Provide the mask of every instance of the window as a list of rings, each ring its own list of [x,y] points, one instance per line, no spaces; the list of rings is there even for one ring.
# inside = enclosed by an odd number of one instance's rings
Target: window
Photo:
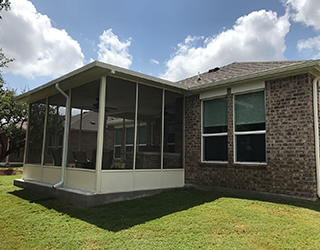
[[[227,129],[227,97],[215,99],[202,102],[203,111],[203,118],[202,125],[203,123],[202,132],[202,141],[203,145],[202,160],[206,162],[227,162],[228,158]]]
[[[234,116],[235,120],[234,124],[235,146],[235,162],[262,163],[266,163],[266,141],[265,118],[265,103],[264,90],[259,92],[249,93],[234,96]]]
[[[118,158],[117,159],[121,158],[121,144],[122,134],[122,130],[116,130],[115,141],[114,153],[115,152],[114,158]]]
[[[125,129],[126,133],[125,132],[126,136],[125,142],[126,144],[126,152],[130,152],[133,151],[134,137],[134,127],[130,127]],[[122,130],[116,130],[115,139],[115,147],[114,145],[115,151],[114,149],[115,154],[114,158],[118,158],[117,159],[121,158],[121,146],[122,134]],[[146,126],[140,126],[138,132],[138,139],[139,141],[137,142],[139,146],[144,146],[146,145],[147,137],[147,131]]]

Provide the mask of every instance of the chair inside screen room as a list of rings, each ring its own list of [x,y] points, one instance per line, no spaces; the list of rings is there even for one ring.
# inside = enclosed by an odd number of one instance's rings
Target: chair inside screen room
[[[85,151],[73,151],[73,156],[75,163],[75,167],[78,168],[85,168],[92,169],[93,164],[90,161],[87,157]]]

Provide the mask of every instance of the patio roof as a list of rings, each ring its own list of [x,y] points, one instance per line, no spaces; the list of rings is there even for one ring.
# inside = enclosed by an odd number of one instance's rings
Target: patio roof
[[[97,61],[91,63],[60,77],[32,90],[18,96],[18,100],[27,102],[31,102],[39,100],[48,96],[51,96],[58,93],[55,87],[55,83],[59,83],[61,89],[65,91],[71,88],[73,88],[92,81],[100,79],[103,76],[110,76],[116,78],[139,83],[169,90],[180,93],[183,93],[188,90],[188,87],[180,84],[169,81],[144,74],[105,63]]]

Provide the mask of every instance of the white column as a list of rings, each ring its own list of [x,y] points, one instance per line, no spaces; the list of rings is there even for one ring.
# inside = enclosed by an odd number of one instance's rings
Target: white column
[[[101,191],[101,176],[102,164],[103,146],[104,138],[105,112],[106,82],[106,76],[102,76],[101,79],[100,83],[99,102],[99,110],[98,127],[97,142],[96,163],[95,169],[96,175],[96,193],[100,193]]]
[[[46,135],[48,119],[49,107],[49,99],[47,96],[46,101],[46,109],[44,123],[43,140],[42,145],[41,162],[41,181],[43,181],[43,167],[45,163],[45,157],[46,141]]]
[[[136,149],[137,139],[137,126],[138,108],[138,102],[139,92],[138,94],[139,89],[139,85],[140,84],[136,83],[136,95],[135,100],[136,98],[135,107],[135,113],[134,130],[134,138],[133,155],[133,176],[132,174],[133,182],[133,190],[135,190],[135,175],[136,159],[137,147]]]
[[[163,155],[164,145],[164,115],[165,97],[165,91],[163,88],[162,93],[162,104],[161,121],[161,153],[160,151],[161,159],[161,184],[160,182],[161,187],[163,187],[164,179],[163,181],[164,176],[163,171],[164,158],[163,160],[164,154]]]
[[[183,97],[183,112],[182,110],[183,114],[182,127],[182,156],[183,172],[183,184],[185,184],[185,94]]]

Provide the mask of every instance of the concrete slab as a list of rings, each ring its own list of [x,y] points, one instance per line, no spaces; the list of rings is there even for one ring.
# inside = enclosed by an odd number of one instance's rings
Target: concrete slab
[[[81,207],[90,207],[121,201],[139,198],[153,195],[158,194],[166,190],[171,190],[169,189],[145,190],[141,191],[120,192],[114,193],[100,194],[82,191],[80,190],[65,188],[64,187],[55,189],[50,184],[27,180],[19,179],[14,179],[14,185],[39,194],[47,196],[52,196],[59,200]]]

